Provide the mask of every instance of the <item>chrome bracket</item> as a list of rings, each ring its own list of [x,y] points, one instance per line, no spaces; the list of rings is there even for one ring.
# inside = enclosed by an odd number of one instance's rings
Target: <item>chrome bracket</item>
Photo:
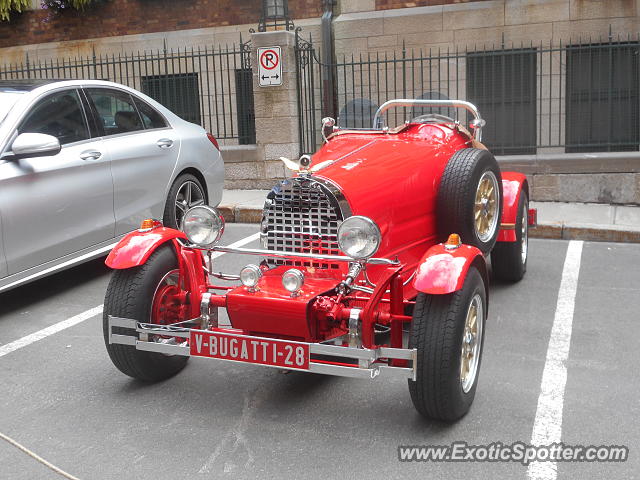
[[[361,309],[355,308],[350,309],[349,322],[349,346],[352,347],[359,348],[361,345],[360,324],[361,326],[360,317]]]
[[[212,313],[210,306],[210,300],[212,294],[207,292],[202,294],[200,305],[200,327],[203,331],[213,327],[217,328],[218,324],[218,316],[217,307]]]

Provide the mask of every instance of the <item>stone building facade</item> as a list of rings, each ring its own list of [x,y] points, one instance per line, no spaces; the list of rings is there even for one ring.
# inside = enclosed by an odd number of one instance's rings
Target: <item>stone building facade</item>
[[[439,82],[439,93],[468,92],[466,55],[447,56],[441,52],[477,52],[508,48],[550,48],[569,45],[600,44],[616,38],[637,45],[640,28],[640,0],[338,0],[334,10],[333,31],[336,58],[408,55],[437,56],[440,71],[456,57],[456,68]],[[247,41],[260,20],[261,2],[256,0],[112,0],[82,13],[69,12],[47,21],[47,12],[37,9],[13,16],[11,22],[0,23],[0,66],[24,63],[27,56],[30,62],[43,62],[64,58],[122,54],[155,50],[235,44],[241,32]],[[547,142],[538,140],[537,149],[516,155],[505,154],[500,161],[518,166],[529,174],[536,200],[547,200],[640,203],[640,159],[635,152],[612,155],[605,160],[590,161],[583,155],[558,146],[567,140],[565,102],[566,55],[552,50],[539,56],[535,69],[536,118],[532,126],[541,138],[554,138]],[[256,145],[243,145],[224,141],[228,186],[236,188],[265,187],[286,174],[276,159],[281,155],[295,156],[299,150],[298,137],[299,131],[294,72],[289,71],[291,81],[279,92],[258,89],[254,78],[254,103],[256,122]],[[289,14],[304,37],[320,46],[322,38],[321,17],[323,9],[321,0],[288,0]],[[347,97],[369,81],[355,78],[351,84],[338,86]],[[290,37],[284,36],[284,49],[294,56]]]

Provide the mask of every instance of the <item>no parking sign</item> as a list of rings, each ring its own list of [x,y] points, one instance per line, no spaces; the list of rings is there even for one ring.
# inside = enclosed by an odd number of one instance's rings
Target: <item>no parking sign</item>
[[[257,50],[257,54],[259,66],[259,86],[278,86],[282,85],[282,66],[281,47],[277,46],[271,47],[259,47]]]

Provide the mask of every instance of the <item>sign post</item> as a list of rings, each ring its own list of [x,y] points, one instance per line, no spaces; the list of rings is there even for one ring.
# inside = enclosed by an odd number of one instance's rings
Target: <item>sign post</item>
[[[257,53],[259,68],[259,86],[263,87],[274,86],[282,86],[282,63],[281,46],[274,46],[272,47],[261,47],[257,48]]]

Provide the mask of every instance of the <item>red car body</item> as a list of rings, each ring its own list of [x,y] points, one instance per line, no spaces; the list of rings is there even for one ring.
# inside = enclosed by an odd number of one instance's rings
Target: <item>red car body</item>
[[[482,254],[477,248],[469,246],[451,252],[438,245],[436,223],[436,198],[441,175],[449,158],[458,150],[470,146],[471,140],[467,134],[445,125],[413,124],[397,134],[346,133],[338,135],[319,150],[313,157],[313,165],[330,160],[331,164],[314,173],[313,177],[331,183],[343,193],[352,211],[373,219],[381,229],[382,241],[376,257],[398,260],[400,266],[373,266],[369,268],[371,282],[378,285],[380,281],[390,284],[392,278],[399,277],[403,284],[413,277],[411,282],[391,294],[401,295],[402,302],[410,302],[418,292],[445,294],[458,290],[464,280],[466,271],[475,260],[486,275],[486,269]],[[246,333],[311,342],[322,341],[346,332],[329,328],[320,319],[329,312],[317,307],[309,308],[321,294],[335,287],[347,270],[346,262],[339,269],[307,271],[304,292],[294,298],[281,286],[281,275],[289,266],[278,266],[265,272],[258,292],[248,293],[246,287],[240,286],[213,297],[213,302],[226,308],[233,327]],[[187,237],[181,232],[166,228],[160,228],[147,232],[131,232],[113,249],[106,262],[109,267],[119,269],[142,265],[152,252],[165,242]],[[514,241],[513,233],[520,191],[528,191],[526,177],[520,173],[502,172],[503,198],[502,228],[499,234],[500,241]],[[194,317],[199,313],[199,295],[214,287],[207,282],[200,254],[195,265],[184,259],[182,276],[194,278],[189,290],[195,301],[191,302]],[[384,295],[380,307],[365,324],[370,325],[383,314],[390,323],[389,295]],[[178,255],[183,258],[185,247],[175,242]],[[394,315],[401,321],[410,321],[400,310]],[[366,295],[359,295],[358,305],[366,301]],[[349,310],[346,303],[341,309]]]
[[[383,370],[398,372],[411,380],[416,380],[416,350],[407,348],[403,332],[412,321],[411,313],[417,294],[446,295],[462,290],[471,267],[478,271],[486,288],[489,280],[486,253],[462,239],[462,244],[441,241],[453,232],[438,232],[438,192],[445,169],[453,156],[462,149],[485,149],[476,139],[456,122],[408,123],[395,130],[335,131],[311,159],[311,165],[279,184],[267,196],[261,231],[263,249],[246,249],[214,246],[208,249],[189,246],[184,233],[158,226],[128,234],[113,250],[105,262],[113,269],[130,269],[143,265],[154,251],[170,243],[178,259],[180,280],[172,295],[171,304],[180,306],[170,330],[163,329],[162,322],[110,318],[107,343],[122,343],[149,351],[193,356],[195,339],[201,344],[212,333],[233,338],[230,342],[271,340],[290,343],[281,348],[311,347],[304,364],[310,371],[340,375],[374,377]],[[261,276],[258,287],[215,285],[207,271],[207,250],[268,257],[271,263],[260,263]],[[374,258],[357,262],[336,249],[332,229],[353,215],[368,217],[378,226],[382,238]],[[498,225],[497,242],[510,243],[517,241],[518,215],[523,215],[521,196],[529,193],[525,175],[501,171],[502,213]],[[127,326],[165,338],[179,330],[184,345],[155,345],[150,342],[120,338],[111,328]],[[293,267],[304,273],[304,285],[298,294],[292,294],[283,287],[283,273]],[[225,308],[232,328],[217,325],[216,308]],[[289,368],[275,363],[277,346],[273,346],[274,362],[252,362]],[[192,322],[186,332],[172,327]],[[358,363],[344,362],[344,358],[356,359]],[[351,274],[353,283],[344,282]],[[217,358],[230,359],[226,354]]]

